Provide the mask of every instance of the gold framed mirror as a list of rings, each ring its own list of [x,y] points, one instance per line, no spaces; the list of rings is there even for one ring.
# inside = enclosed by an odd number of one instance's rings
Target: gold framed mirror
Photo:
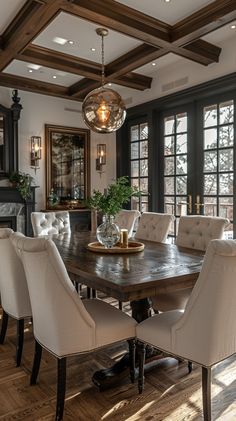
[[[45,125],[46,159],[46,203],[47,209],[73,209],[85,207],[85,203],[90,194],[90,131],[86,129],[68,127],[52,125]]]

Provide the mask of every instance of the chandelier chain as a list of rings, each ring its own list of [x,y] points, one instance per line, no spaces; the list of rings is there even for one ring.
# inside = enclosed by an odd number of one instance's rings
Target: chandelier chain
[[[102,56],[102,81],[101,79],[102,87],[103,87],[105,83],[105,78],[104,63],[104,36],[102,33],[102,52],[101,50]]]

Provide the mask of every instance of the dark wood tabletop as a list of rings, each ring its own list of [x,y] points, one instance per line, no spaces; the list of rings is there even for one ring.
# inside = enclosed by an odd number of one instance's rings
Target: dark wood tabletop
[[[128,301],[137,300],[156,295],[161,292],[170,292],[191,287],[197,280],[202,264],[204,253],[195,250],[183,248],[174,245],[143,241],[145,248],[142,252],[125,255],[96,253],[88,250],[86,247],[89,242],[95,241],[95,237],[91,234],[87,233],[73,233],[70,235],[63,235],[53,236],[53,240],[56,244],[69,273],[90,287],[104,292],[113,297],[121,301]]]

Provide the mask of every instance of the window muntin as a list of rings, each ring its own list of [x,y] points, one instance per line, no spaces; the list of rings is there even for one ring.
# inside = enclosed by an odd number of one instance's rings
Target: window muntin
[[[178,224],[178,218],[182,215],[187,214],[187,175],[188,167],[187,169],[188,135],[188,116],[186,111],[178,114],[171,115],[164,118],[164,212],[175,215],[176,221],[171,225],[170,235],[174,236],[177,234]]]
[[[134,125],[130,127],[130,164],[131,186],[136,187],[143,192],[140,198],[132,198],[131,203],[131,209],[136,209],[142,212],[148,211],[148,123],[145,122],[140,124]]]

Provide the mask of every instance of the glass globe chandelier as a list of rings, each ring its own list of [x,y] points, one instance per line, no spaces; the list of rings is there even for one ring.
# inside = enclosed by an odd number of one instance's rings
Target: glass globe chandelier
[[[112,89],[105,87],[104,54],[104,36],[108,35],[108,30],[103,28],[97,28],[96,32],[102,39],[102,63],[101,86],[98,88],[91,91],[85,98],[82,105],[82,113],[84,121],[91,130],[101,133],[110,133],[119,129],[125,121],[126,115],[126,108],[120,95]]]

